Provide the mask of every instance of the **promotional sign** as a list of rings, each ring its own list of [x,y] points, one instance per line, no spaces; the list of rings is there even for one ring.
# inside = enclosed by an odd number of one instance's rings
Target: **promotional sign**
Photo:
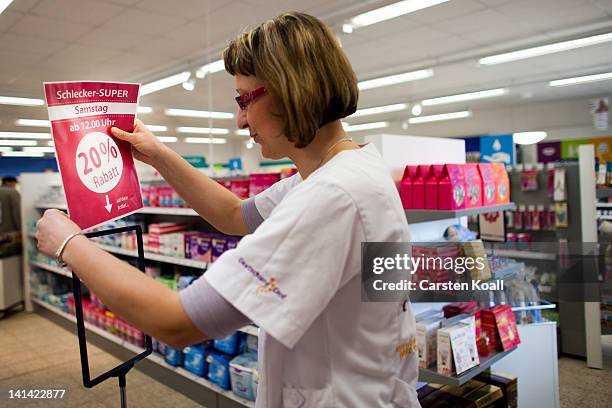
[[[537,163],[546,163],[553,162],[561,160],[561,142],[546,142],[542,143],[537,143]]]
[[[139,84],[99,82],[55,82],[44,84],[45,93],[57,159],[67,201],[68,212],[72,220],[83,230],[129,214],[143,207],[139,182],[131,153],[131,145],[127,142],[110,137],[110,128],[115,127],[132,132],[138,102]]]
[[[585,144],[590,144],[590,141],[587,139],[580,139],[576,140],[561,140],[561,151],[562,159],[567,160],[578,160],[578,146]]]
[[[612,137],[604,137],[602,138],[598,138],[590,139],[589,142],[594,145],[595,152],[595,156],[597,157],[600,162],[607,162],[612,160]]]
[[[480,142],[481,162],[500,162],[506,165],[513,165],[515,162],[515,151],[513,139],[513,134],[505,134],[507,135],[484,136],[480,137]]]

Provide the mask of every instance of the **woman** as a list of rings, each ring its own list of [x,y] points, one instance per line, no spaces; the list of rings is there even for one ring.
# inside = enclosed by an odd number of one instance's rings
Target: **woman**
[[[414,321],[410,306],[393,303],[360,303],[360,246],[365,241],[408,242],[408,229],[395,185],[374,146],[359,146],[345,136],[340,120],[356,111],[358,96],[357,82],[352,68],[330,29],[311,15],[288,12],[234,39],[224,51],[225,69],[236,78],[239,128],[247,128],[267,159],[291,158],[300,172],[245,202],[193,168],[159,141],[137,120],[133,134],[112,128],[113,136],[131,143],[136,158],[155,167],[201,216],[221,231],[233,235],[246,235],[236,249],[226,252],[191,286],[178,295],[92,244],[80,234],[62,244],[80,229],[59,211],[48,210],[38,224],[37,235],[40,250],[52,256],[63,246],[60,256],[112,310],[147,333],[176,348],[229,334],[249,321],[260,325],[258,407],[341,407],[418,406],[415,389],[417,373]]]

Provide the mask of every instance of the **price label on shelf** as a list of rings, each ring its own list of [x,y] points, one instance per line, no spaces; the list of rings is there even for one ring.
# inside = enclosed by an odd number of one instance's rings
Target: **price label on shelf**
[[[138,179],[129,143],[116,139],[109,134],[112,126],[131,132],[136,113],[139,88],[139,84],[100,82],[56,82],[44,84],[45,93],[55,149],[66,196],[69,215],[83,230],[129,214],[143,207]]]

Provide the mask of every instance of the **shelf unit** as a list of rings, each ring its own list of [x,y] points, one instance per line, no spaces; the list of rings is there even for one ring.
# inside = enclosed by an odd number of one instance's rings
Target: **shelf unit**
[[[480,373],[490,368],[494,364],[515,350],[515,349],[503,352],[499,352],[487,357],[481,357],[480,364],[477,366],[457,376],[458,375],[449,376],[440,374],[433,368],[419,368],[419,374],[418,381],[423,382],[441,384],[453,386],[460,386],[464,384]]]
[[[405,210],[406,218],[409,223],[417,223],[441,220],[456,218],[475,215],[516,209],[514,203],[510,203],[508,204],[504,204],[492,206],[479,207],[452,211],[448,210]]]
[[[239,397],[232,392],[223,389],[215,384],[184,369],[179,367],[174,367],[165,363],[164,359],[157,355],[153,354],[147,357],[147,359],[194,382],[206,387],[227,398],[237,402],[247,407],[254,407],[254,403],[245,399]],[[119,338],[110,333],[90,324],[85,322],[86,329],[136,354],[143,352],[143,349]],[[37,298],[31,298],[32,302],[69,321],[76,324],[76,318],[56,308]]]
[[[170,215],[193,216],[199,216],[194,209],[188,208],[160,207],[144,207],[135,212],[138,214],[147,214]],[[45,204],[47,203],[37,203],[36,206],[39,209],[52,209],[67,210],[67,204],[65,203]]]
[[[605,198],[612,197],[612,188],[597,188],[596,191],[596,197],[599,199]]]
[[[30,261],[31,265],[48,271],[57,274],[67,277],[72,278],[72,273],[66,269],[53,265],[40,262],[36,261]]]
[[[181,258],[162,255],[149,252],[145,252],[145,259],[189,267],[200,269],[206,269],[210,263],[201,261],[185,258]],[[137,258],[138,256],[137,251],[114,246],[101,244],[97,243],[98,246],[106,251],[120,255],[128,256]]]

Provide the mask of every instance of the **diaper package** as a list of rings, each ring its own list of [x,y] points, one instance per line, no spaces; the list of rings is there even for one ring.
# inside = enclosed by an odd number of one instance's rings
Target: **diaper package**
[[[242,337],[240,332],[236,332],[231,335],[221,339],[214,340],[213,347],[217,350],[232,356],[239,354],[240,350],[239,351],[241,341],[241,337]]]
[[[254,377],[257,365],[257,357],[255,353],[246,353],[234,358],[230,363],[230,372],[231,384],[233,392],[240,397],[253,401],[256,399],[256,393],[254,390]]]
[[[229,390],[230,388],[230,383],[229,364],[231,357],[223,353],[211,350],[206,357],[206,361],[208,365],[208,369],[207,378],[212,382],[224,389]]]
[[[204,377],[206,376],[207,367],[206,360],[206,350],[202,346],[198,345],[193,345],[183,349],[184,357],[184,368],[189,371],[199,376]]]
[[[168,346],[166,346],[165,349],[165,361],[169,364],[176,367],[178,366],[182,366],[183,364],[183,353],[181,349],[175,349]]]

